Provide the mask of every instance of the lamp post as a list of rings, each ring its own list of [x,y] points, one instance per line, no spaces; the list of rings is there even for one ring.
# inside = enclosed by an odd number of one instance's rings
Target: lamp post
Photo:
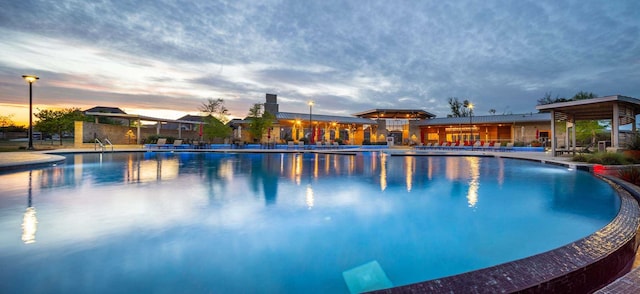
[[[33,136],[32,115],[33,117],[32,110],[32,85],[35,81],[39,79],[39,77],[34,75],[22,75],[22,78],[26,80],[29,84],[29,126],[28,135],[29,137],[27,150],[34,150],[33,143]]]
[[[468,110],[469,109],[470,127],[470,135],[471,149],[473,152],[473,148],[475,143],[473,139],[473,131],[472,118],[473,108],[473,104],[469,102],[467,105]]]
[[[313,140],[314,136],[313,122],[312,119],[312,108],[314,104],[314,101],[310,101],[308,102],[309,108],[309,113],[310,131],[310,138],[309,143],[311,144]]]

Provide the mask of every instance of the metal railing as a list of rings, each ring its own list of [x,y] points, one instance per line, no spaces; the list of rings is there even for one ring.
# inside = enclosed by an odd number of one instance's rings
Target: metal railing
[[[94,141],[94,150],[98,150],[98,145],[103,153],[104,152],[106,147],[104,143],[97,138],[95,138]],[[111,148],[112,153],[114,149],[113,145],[108,138],[104,138],[106,144],[107,143]]]

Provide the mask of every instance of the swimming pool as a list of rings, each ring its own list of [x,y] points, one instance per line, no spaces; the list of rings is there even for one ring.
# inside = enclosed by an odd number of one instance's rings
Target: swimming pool
[[[12,266],[0,268],[0,284],[10,292],[206,292],[223,293],[246,292],[298,292],[337,293],[349,291],[344,273],[375,261],[394,287],[483,268],[550,250],[586,236],[606,225],[618,212],[619,199],[611,187],[587,173],[533,162],[487,157],[393,157],[377,153],[363,153],[353,156],[326,154],[248,154],[147,152],[67,155],[67,163],[55,167],[0,175],[0,263]]]

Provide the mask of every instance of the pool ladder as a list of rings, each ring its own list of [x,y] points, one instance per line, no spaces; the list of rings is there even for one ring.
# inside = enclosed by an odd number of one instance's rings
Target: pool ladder
[[[100,147],[102,152],[104,152],[106,147],[105,143],[106,143],[107,144],[111,147],[111,152],[113,152],[113,145],[108,138],[104,138],[105,144],[98,139],[99,138],[95,138],[94,145],[94,150],[97,150],[98,146]]]

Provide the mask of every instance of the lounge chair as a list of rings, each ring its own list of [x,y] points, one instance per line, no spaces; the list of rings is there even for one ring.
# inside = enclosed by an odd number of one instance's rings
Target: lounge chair
[[[508,142],[505,148],[505,151],[513,151],[514,149],[514,143],[510,142],[509,144]]]
[[[176,149],[182,148],[182,144],[183,140],[181,139],[177,139],[175,140],[174,141],[172,146],[175,150]]]
[[[501,143],[499,142],[494,142],[494,143],[492,147],[494,148],[491,148],[495,151],[500,151],[501,147]]]
[[[473,145],[473,149],[481,149],[482,145],[481,146],[481,141],[476,141]]]
[[[155,147],[159,149],[166,147],[167,147],[166,142],[167,139],[165,138],[159,138],[156,143]]]
[[[287,144],[287,149],[293,149],[295,148],[294,143],[293,141],[288,141]]]
[[[322,149],[323,147],[323,145],[321,141],[317,141],[316,144],[316,149]]]
[[[304,141],[299,141],[298,144],[298,148],[300,149],[304,149],[305,147]]]
[[[432,145],[431,146],[432,149],[436,149],[440,148],[440,143],[438,142],[436,142]]]
[[[332,144],[335,149],[339,149],[339,143],[337,142],[333,142],[333,144]]]

